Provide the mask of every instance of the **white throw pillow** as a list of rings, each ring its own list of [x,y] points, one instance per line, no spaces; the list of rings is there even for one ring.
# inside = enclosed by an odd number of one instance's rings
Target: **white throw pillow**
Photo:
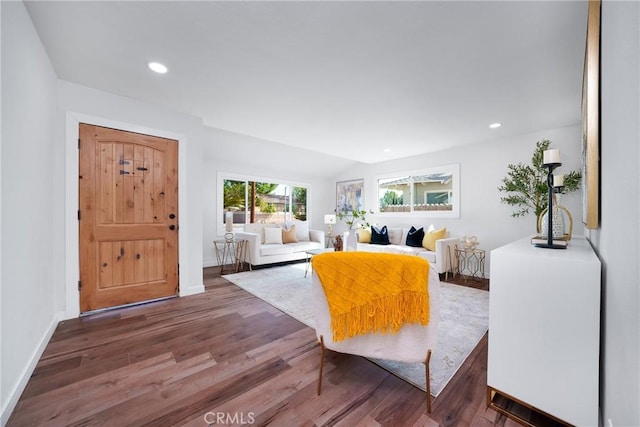
[[[282,237],[282,228],[278,227],[263,227],[265,239],[264,244],[283,244]]]
[[[295,221],[296,229],[296,234],[297,240],[301,242],[305,242],[309,241],[309,223],[306,221]]]
[[[248,224],[244,224],[243,227],[244,231],[250,233],[255,233],[260,235],[260,243],[264,243],[264,234],[263,229],[265,224],[259,223],[250,223]]]
[[[403,230],[400,228],[388,228],[389,242],[391,244],[399,245],[405,243],[402,239],[403,235]]]

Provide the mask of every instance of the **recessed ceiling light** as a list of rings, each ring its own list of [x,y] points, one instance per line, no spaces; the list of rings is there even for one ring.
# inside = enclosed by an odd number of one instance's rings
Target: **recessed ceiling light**
[[[489,128],[494,129],[496,129],[502,126],[502,125],[503,124],[495,122],[497,123],[493,123],[489,125]]]
[[[383,151],[386,153],[390,152],[392,150],[389,148],[385,148]]]
[[[149,61],[148,66],[154,72],[162,74],[167,73],[168,70],[166,66],[160,63],[156,62],[150,62]]]

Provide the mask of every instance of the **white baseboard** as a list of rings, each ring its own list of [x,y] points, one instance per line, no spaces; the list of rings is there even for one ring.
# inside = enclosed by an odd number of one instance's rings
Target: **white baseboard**
[[[215,267],[219,265],[218,264],[216,260],[204,260],[203,263],[203,268],[211,267]]]
[[[57,327],[58,323],[64,319],[64,312],[57,312],[47,330],[43,335],[31,356],[28,363],[22,373],[18,382],[9,393],[9,397],[6,404],[2,409],[2,414],[0,420],[0,425],[4,426],[6,425],[26,386],[38,362],[51,338]]]
[[[205,292],[205,290],[204,285],[197,285],[199,286],[195,286],[183,289],[183,288],[180,289],[180,293],[179,296],[182,297],[193,295]]]

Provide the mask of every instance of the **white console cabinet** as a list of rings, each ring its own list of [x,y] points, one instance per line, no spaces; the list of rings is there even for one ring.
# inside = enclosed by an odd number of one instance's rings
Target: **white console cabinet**
[[[550,416],[565,423],[580,426],[598,426],[600,298],[601,264],[589,242],[582,238],[574,238],[566,249],[549,249],[533,247],[527,237],[491,251],[490,286],[490,310],[487,377],[489,406],[514,418],[519,418],[493,402],[496,396],[506,397],[528,408]]]

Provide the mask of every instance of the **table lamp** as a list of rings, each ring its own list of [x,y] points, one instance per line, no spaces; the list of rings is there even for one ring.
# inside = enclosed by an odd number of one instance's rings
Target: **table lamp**
[[[324,224],[328,224],[328,236],[331,237],[333,232],[333,224],[336,224],[336,215],[334,214],[325,214],[324,217]]]
[[[233,231],[234,222],[233,224],[233,212],[228,210],[225,214],[225,239],[228,240],[233,240],[234,236]]]

